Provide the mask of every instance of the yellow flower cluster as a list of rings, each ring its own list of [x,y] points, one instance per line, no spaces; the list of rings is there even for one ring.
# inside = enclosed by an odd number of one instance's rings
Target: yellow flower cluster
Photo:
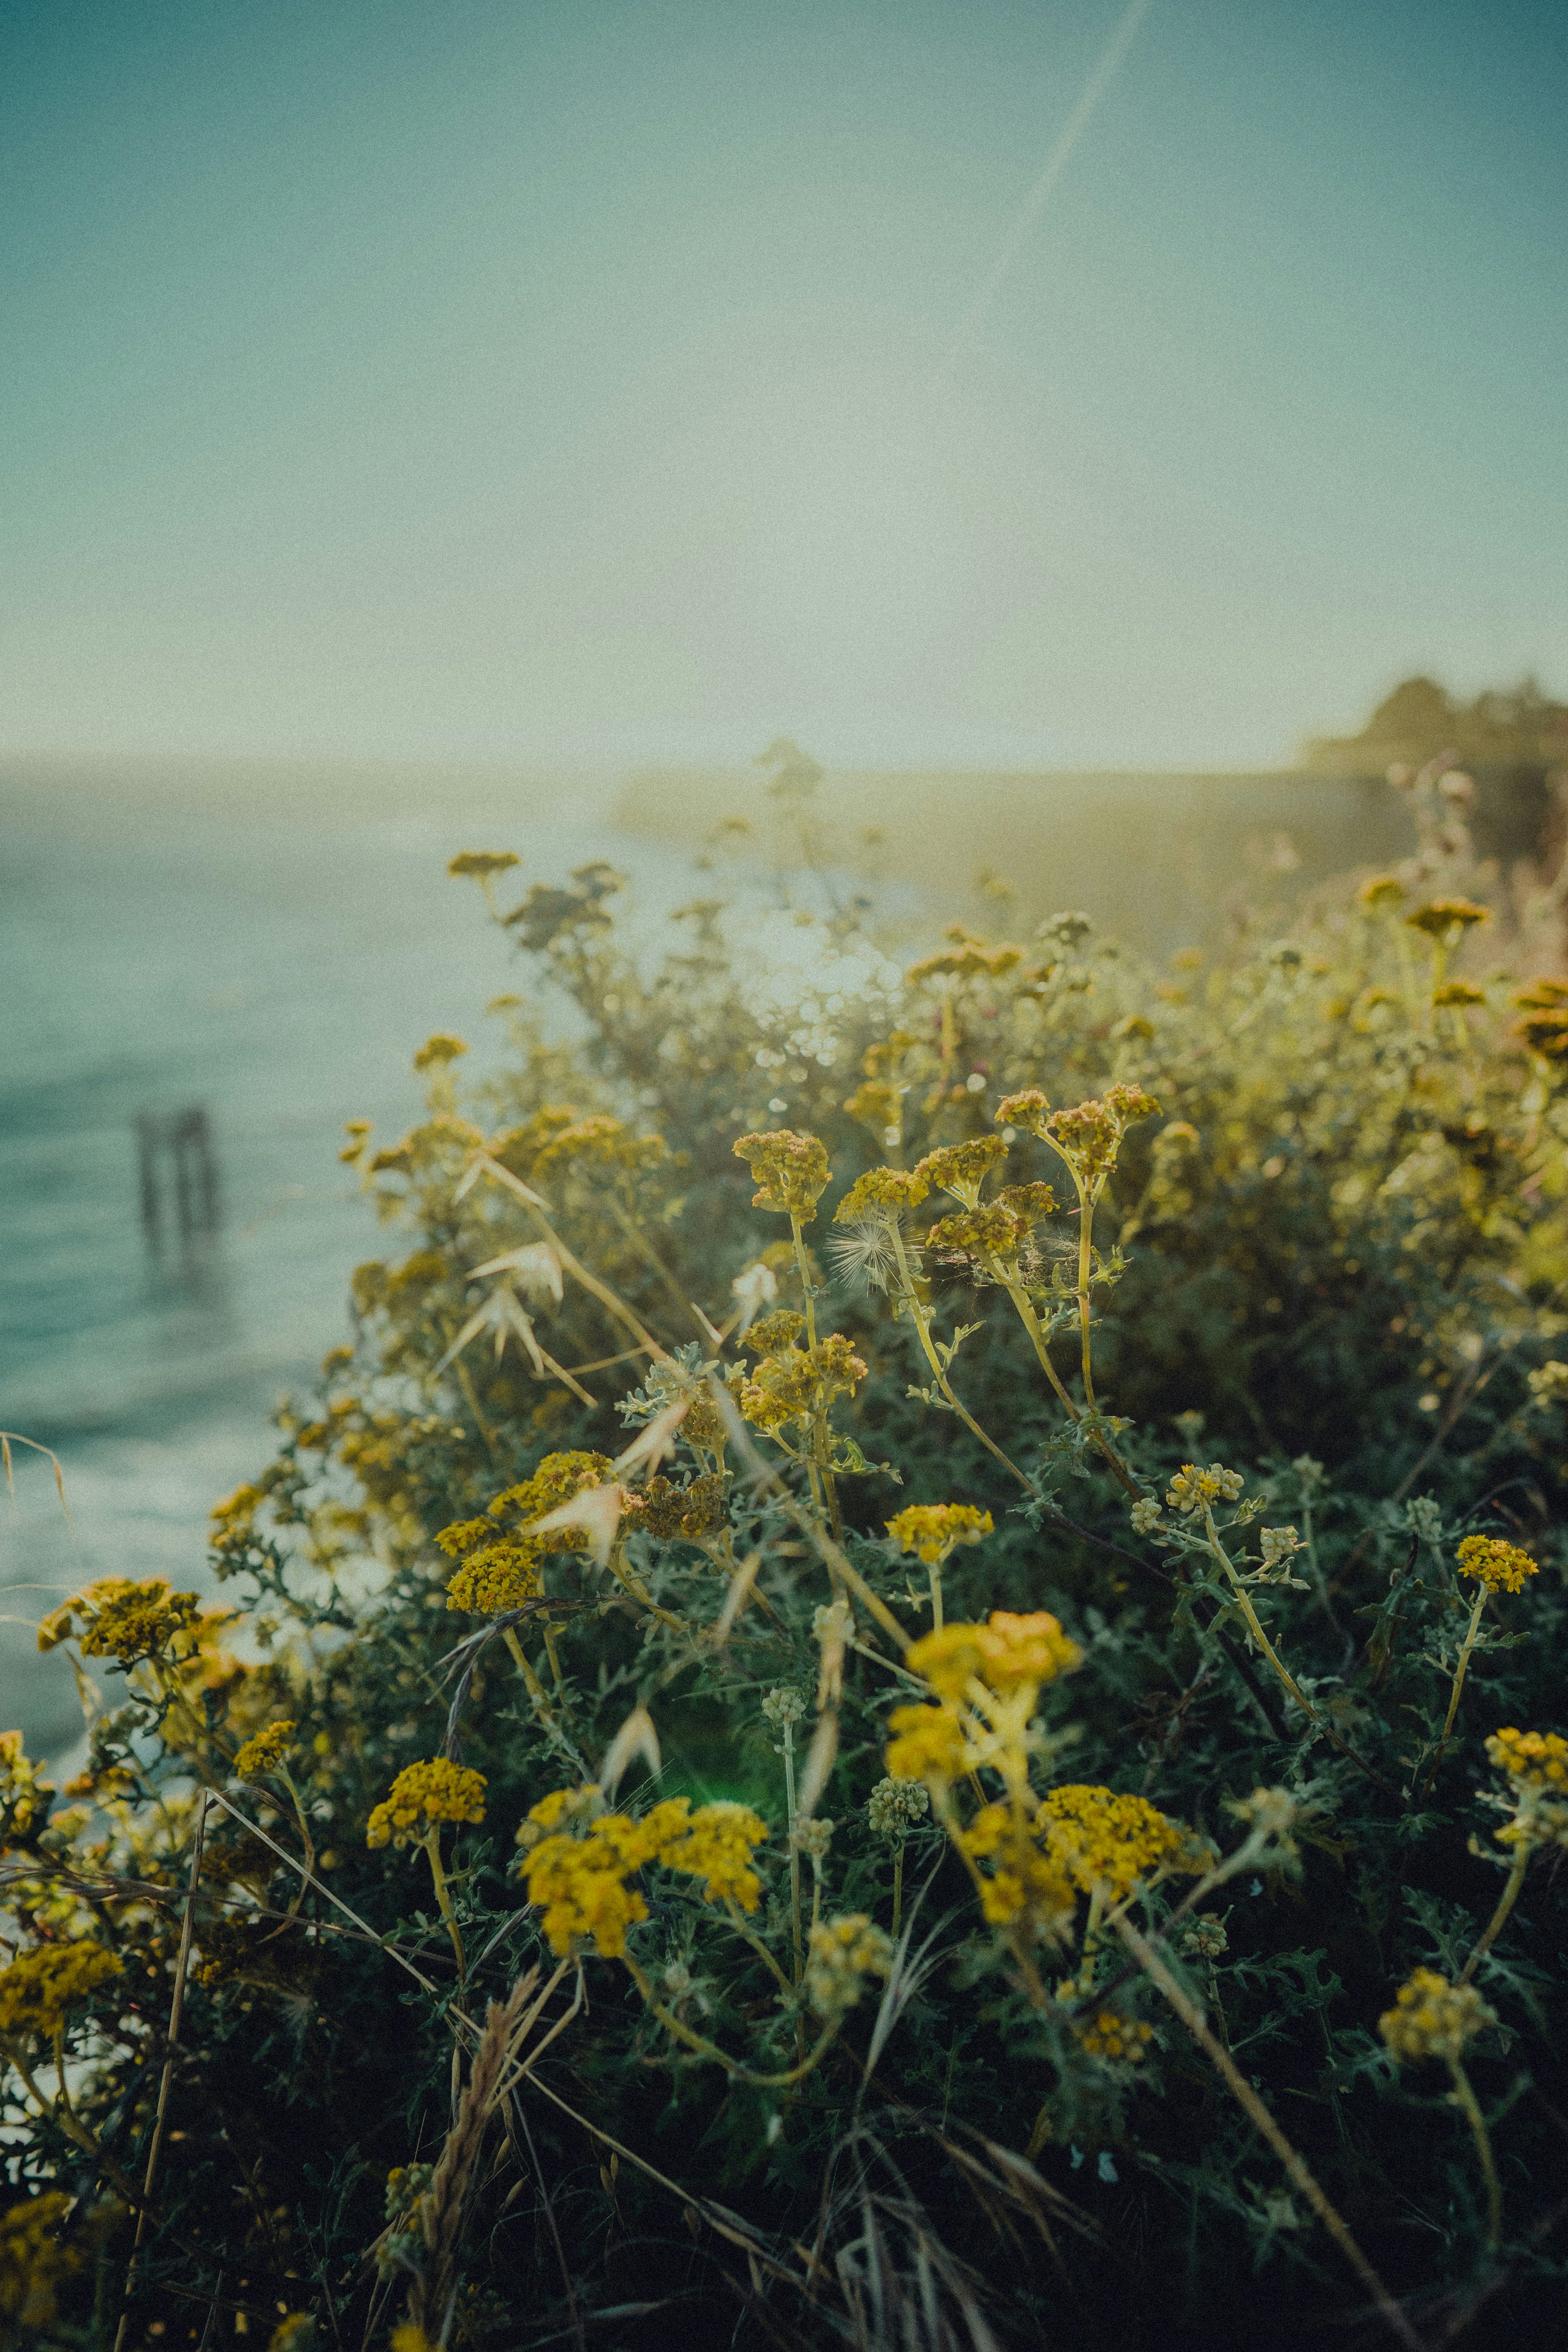
[[[484,881],[518,866],[521,861],[515,854],[509,852],[470,852],[465,851],[453,856],[448,862],[447,869],[450,877],[473,878]]]
[[[846,1098],[842,1108],[851,1118],[869,1128],[887,1145],[895,1145],[901,1138],[901,1107],[904,1089],[891,1081],[872,1076],[867,1078],[850,1097]]]
[[[529,1479],[506,1489],[490,1501],[486,1517],[453,1523],[438,1532],[435,1541],[462,1565],[447,1584],[447,1608],[497,1615],[538,1596],[542,1590],[540,1562],[546,1555],[585,1549],[589,1538],[580,1528],[555,1528],[537,1537],[528,1532],[530,1524],[611,1476],[610,1458],[599,1453],[575,1450],[545,1456]],[[513,1517],[514,1528],[498,1536],[495,1522]]]
[[[749,1808],[726,1801],[691,1810],[687,1797],[664,1801],[639,1821],[622,1813],[601,1812],[587,1820],[596,1790],[557,1790],[532,1808],[519,1840],[526,1847],[521,1867],[530,1900],[542,1907],[545,1935],[557,1957],[566,1958],[574,1943],[592,1937],[600,1956],[616,1958],[624,1953],[627,1930],[649,1916],[643,1895],[625,1884],[630,1875],[653,1862],[702,1879],[704,1900],[732,1900],[748,1913],[757,1907],[762,1884],[751,1865],[752,1850],[767,1837],[766,1825]]]
[[[971,1547],[994,1531],[991,1514],[970,1506],[947,1504],[931,1506],[910,1506],[884,1524],[900,1552],[915,1555],[927,1565],[941,1565],[958,1546]]]
[[[1568,1057],[1568,983],[1543,978],[1515,995],[1514,1003],[1527,1016],[1517,1024],[1516,1033],[1529,1048],[1550,1061]]]
[[[545,1545],[524,1538],[508,1537],[486,1544],[472,1551],[447,1583],[447,1609],[498,1615],[539,1596],[542,1589],[539,1565]]]
[[[803,1223],[815,1221],[816,1202],[832,1175],[826,1149],[816,1137],[786,1129],[742,1135],[732,1146],[733,1154],[746,1161],[758,1186],[752,1205],[795,1216]]]
[[[844,1334],[830,1334],[809,1351],[787,1343],[759,1361],[751,1379],[742,1381],[737,1391],[740,1409],[747,1420],[774,1434],[793,1420],[805,1418],[831,1403],[837,1395],[849,1393],[867,1376],[868,1367]],[[783,1309],[756,1328],[749,1344],[763,1345],[764,1328],[770,1339],[785,1322],[797,1326],[802,1319]]]
[[[1436,940],[1454,941],[1465,929],[1489,919],[1489,908],[1462,897],[1435,898],[1405,917],[1406,925]]]
[[[1559,1735],[1521,1731],[1510,1727],[1501,1728],[1486,1741],[1487,1754],[1494,1767],[1525,1788],[1568,1790],[1568,1741]]]
[[[991,946],[967,933],[962,925],[948,926],[947,935],[956,942],[952,949],[937,951],[918,960],[908,968],[905,977],[912,985],[935,978],[974,979],[996,979],[1023,963],[1023,950],[1006,942]]]
[[[1021,1614],[994,1611],[986,1623],[953,1623],[922,1637],[908,1653],[909,1670],[921,1675],[939,1696],[953,1702],[963,1697],[975,1679],[998,1696],[1007,1696],[1026,1687],[1032,1690],[1082,1664],[1081,1648],[1063,1633],[1058,1620],[1047,1611]],[[889,1764],[889,1770],[897,1774],[899,1768]]]
[[[1005,1187],[995,1195],[994,1205],[1009,1211],[1024,1227],[1033,1226],[1056,1212],[1058,1205],[1053,1187],[1042,1181]]]
[[[999,1124],[1022,1129],[1040,1140],[1046,1138],[1046,1126],[1051,1108],[1049,1099],[1039,1087],[1028,1087],[1005,1097],[998,1105],[994,1116]]]
[[[1087,1192],[1097,1193],[1116,1164],[1120,1145],[1130,1126],[1160,1113],[1159,1102],[1138,1085],[1117,1085],[1108,1088],[1104,1096],[1051,1114],[1036,1131],[1052,1144]],[[1021,1097],[1008,1097],[996,1115],[1013,1124],[1026,1123],[1008,1114],[1008,1103],[1017,1103]]]
[[[1115,1793],[1104,1787],[1068,1785],[1050,1790],[1041,1803],[1040,1817],[1054,1853],[1077,1886],[1088,1893],[1099,1883],[1119,1898],[1128,1894],[1138,1880],[1163,1864],[1182,1868],[1187,1833],[1141,1796]],[[1201,1869],[1203,1864],[1193,1857],[1184,1866]]]
[[[1166,1497],[1167,1505],[1187,1517],[1217,1501],[1235,1501],[1241,1496],[1245,1482],[1241,1474],[1226,1469],[1216,1462],[1205,1470],[1186,1463],[1173,1477]]]
[[[21,1954],[0,1972],[0,2037],[29,2035],[50,2041],[63,2028],[69,2011],[86,2001],[99,1987],[122,1971],[120,1958],[89,1937],[59,1944],[45,1945]]]
[[[1153,2036],[1153,2028],[1143,2021],[1126,2019],[1110,2009],[1101,2010],[1079,2029],[1079,2041],[1087,2054],[1112,2062],[1141,2063]]]
[[[1379,2030],[1394,2056],[1402,2063],[1415,2063],[1434,2056],[1450,2062],[1459,2060],[1467,2044],[1497,2021],[1494,2014],[1473,1987],[1453,1985],[1438,1972],[1422,1967],[1415,1971],[1397,1994],[1395,2007],[1379,2017]]]
[[[235,1772],[241,1780],[253,1781],[276,1772],[284,1763],[292,1745],[297,1725],[291,1718],[272,1724],[242,1746],[236,1759]]]
[[[970,1825],[955,1836],[961,1850],[974,1860],[988,1860],[993,1867],[982,1875],[981,1900],[984,1915],[990,1924],[1011,1928],[1025,1921],[1035,1937],[1065,1935],[1076,1908],[1076,1891],[1058,1857],[1048,1844],[1042,1847],[1026,1822],[1009,1804],[994,1802],[983,1807]]]
[[[981,1186],[986,1175],[1006,1154],[1007,1147],[1000,1137],[982,1137],[939,1148],[919,1160],[915,1172],[973,1209],[977,1203]]]
[[[468,1048],[466,1042],[453,1033],[438,1033],[432,1034],[415,1053],[412,1065],[416,1072],[423,1073],[428,1069],[443,1067],[468,1053]]]
[[[479,1824],[483,1822],[485,1778],[473,1769],[441,1758],[413,1763],[398,1772],[387,1798],[374,1809],[367,1826],[367,1845],[374,1848],[392,1843],[399,1852],[411,1842],[421,1842],[443,1822]]]
[[[76,1633],[84,1655],[112,1657],[123,1667],[168,1654],[179,1636],[195,1625],[201,1612],[195,1593],[173,1591],[165,1579],[156,1577],[142,1582],[111,1577],[89,1586],[41,1621],[37,1637],[39,1650],[47,1652]]]
[[[52,2190],[25,2197],[0,2215],[0,2332],[9,2340],[28,2339],[51,2327],[57,2316],[57,2293],[60,2279],[80,2265],[81,2252],[58,2243],[58,2231],[74,2201],[67,2193]]]
[[[751,1351],[760,1357],[782,1354],[795,1347],[805,1333],[806,1327],[805,1316],[790,1308],[777,1308],[753,1323],[744,1343]]]
[[[488,1506],[489,1517],[500,1520],[510,1513],[521,1527],[552,1511],[588,1488],[603,1483],[611,1476],[613,1466],[608,1457],[597,1452],[573,1450],[546,1455],[528,1479],[504,1490]],[[552,1530],[542,1541],[544,1550],[580,1549],[585,1539],[578,1529]]]
[[[55,1793],[53,1787],[39,1779],[37,1767],[24,1754],[24,1733],[15,1730],[0,1734],[0,1852],[4,1852],[15,1839],[26,1836],[38,1822],[48,1798]]]
[[[1007,1206],[993,1201],[940,1219],[925,1235],[925,1245],[939,1252],[992,1255],[1005,1261],[1016,1255],[1025,1230],[1023,1221]]]
[[[573,1160],[634,1170],[656,1167],[668,1156],[668,1148],[660,1136],[636,1138],[619,1121],[606,1115],[595,1114],[562,1128],[539,1150],[534,1164],[537,1172],[546,1173],[562,1162]]]
[[[887,1213],[895,1213],[919,1205],[926,1197],[931,1187],[922,1173],[877,1167],[858,1177],[838,1203],[833,1222],[845,1223]]]
[[[910,1669],[923,1675],[941,1703],[895,1708],[888,1725],[893,1736],[886,1751],[886,1771],[895,1779],[917,1779],[930,1786],[940,1806],[952,1782],[984,1767],[994,1768],[1019,1791],[1026,1783],[1030,1721],[1040,1685],[1079,1667],[1083,1654],[1048,1612],[1022,1615],[996,1612],[984,1625],[955,1622],[923,1637],[907,1654]]]
[[[650,1479],[643,1491],[628,1491],[626,1515],[628,1520],[659,1540],[683,1539],[695,1542],[711,1533],[723,1522],[727,1480],[720,1474],[705,1474],[680,1486],[659,1475]],[[681,1427],[685,1433],[692,1416],[689,1413]]]
[[[1521,1549],[1500,1538],[1474,1535],[1464,1539],[1458,1547],[1459,1573],[1476,1579],[1491,1591],[1521,1591],[1527,1578],[1539,1573],[1537,1564]]]
[[[893,1962],[892,1940],[862,1913],[834,1917],[811,1927],[804,1982],[806,1998],[815,2013],[825,2018],[840,2017],[858,2002],[868,1976],[887,1977]]]

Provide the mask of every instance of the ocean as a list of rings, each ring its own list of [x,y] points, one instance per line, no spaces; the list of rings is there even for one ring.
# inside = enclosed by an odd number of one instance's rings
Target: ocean
[[[559,878],[590,857],[607,857],[632,876],[637,901],[654,913],[691,894],[689,855],[624,837],[610,821],[607,790],[551,795],[476,787],[423,814],[405,779],[386,815],[365,786],[345,812],[330,783],[276,796],[266,789],[148,793],[107,772],[61,780],[0,773],[0,1427],[53,1449],[63,1470],[68,1521],[44,1456],[16,1449],[15,1500],[0,1496],[0,1728],[20,1725],[33,1751],[59,1756],[80,1738],[80,1714],[66,1659],[36,1652],[37,1616],[89,1578],[156,1573],[205,1592],[205,1528],[213,1501],[268,1458],[270,1411],[345,1333],[348,1274],[381,1245],[357,1177],[336,1159],[344,1119],[365,1116],[391,1140],[420,1113],[411,1053],[433,1029],[455,1030],[471,1043],[468,1070],[481,1074],[498,1051],[486,1002],[527,982],[509,940],[485,921],[478,890],[447,877],[446,860],[462,847],[511,847],[525,860],[518,882]],[[215,1228],[181,1238],[170,1155],[158,1155],[159,1247],[152,1247],[142,1217],[137,1120],[203,1112],[216,1188]],[[189,1223],[201,1226],[202,1191],[192,1183]]]

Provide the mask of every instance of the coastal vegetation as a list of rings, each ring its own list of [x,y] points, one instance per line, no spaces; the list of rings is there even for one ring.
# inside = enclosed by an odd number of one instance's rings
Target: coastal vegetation
[[[826,872],[778,904],[701,898],[653,943],[617,919],[621,878],[602,864],[534,879],[503,849],[451,863],[518,961],[489,1011],[510,1039],[501,1075],[467,1084],[468,1043],[443,1031],[417,1047],[428,1112],[401,1138],[350,1121],[344,1147],[387,1240],[355,1276],[348,1331],[213,1527],[221,1606],[153,1580],[97,1582],[46,1617],[39,1640],[82,1661],[87,1760],[55,1791],[13,1735],[0,1749],[6,2189],[0,2222],[0,2338],[5,2345],[571,2346],[1160,2347],[1338,2340],[1436,2347],[1561,2326],[1565,2272],[1563,1508],[1568,1364],[1568,983],[1550,976],[1555,885],[1524,904],[1473,853],[1468,779],[1435,763],[1401,782],[1416,846],[1266,929],[1238,907],[1223,943],[1152,966],[1068,910],[1009,940],[960,924],[900,968]],[[779,746],[772,774],[810,861],[811,776]]]

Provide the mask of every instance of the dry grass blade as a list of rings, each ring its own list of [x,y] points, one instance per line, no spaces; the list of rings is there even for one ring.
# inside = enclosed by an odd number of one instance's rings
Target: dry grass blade
[[[446,2342],[456,2286],[456,2265],[465,2201],[491,2120],[501,2103],[509,2061],[522,2014],[537,1983],[538,1969],[531,1969],[517,1980],[505,2002],[490,2002],[456,2112],[420,2209],[426,2257],[409,2296],[408,2317],[433,2342]]]
[[[45,1456],[52,1466],[57,1491],[63,1514],[68,1524],[71,1516],[67,1503],[62,1466],[58,1455],[49,1447],[19,1433],[0,1432],[0,1458],[3,1462],[8,1494],[14,1503],[16,1498],[13,1446],[20,1444]]]
[[[607,1795],[612,1795],[632,1758],[641,1755],[651,1776],[657,1778],[661,1769],[659,1747],[656,1728],[645,1707],[637,1706],[626,1717],[614,1738],[599,1769],[599,1783]]]

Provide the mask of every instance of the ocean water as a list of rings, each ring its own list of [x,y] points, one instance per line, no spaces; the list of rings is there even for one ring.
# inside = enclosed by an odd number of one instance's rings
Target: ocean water
[[[0,1727],[21,1724],[33,1748],[58,1754],[79,1736],[80,1717],[67,1662],[37,1654],[34,1627],[41,1612],[90,1576],[156,1574],[205,1591],[204,1528],[213,1501],[268,1457],[268,1412],[345,1333],[348,1273],[378,1249],[377,1226],[354,1175],[336,1160],[344,1119],[366,1116],[390,1139],[420,1111],[411,1052],[435,1028],[456,1030],[472,1045],[468,1069],[480,1073],[496,1051],[487,1000],[526,984],[526,968],[483,915],[477,890],[447,878],[445,860],[461,846],[511,846],[525,858],[521,880],[558,879],[588,857],[607,856],[630,875],[638,904],[655,913],[691,892],[689,856],[618,835],[605,794],[531,803],[497,791],[489,803],[378,817],[372,803],[335,815],[330,795],[268,807],[263,796],[141,798],[112,784],[11,788],[0,775],[0,1427],[54,1449],[64,1475],[68,1522],[44,1457],[17,1449],[15,1501],[0,1496]],[[180,1244],[166,1182],[161,1250],[150,1248],[141,1214],[136,1118],[192,1108],[206,1113],[219,1191],[216,1229]]]

